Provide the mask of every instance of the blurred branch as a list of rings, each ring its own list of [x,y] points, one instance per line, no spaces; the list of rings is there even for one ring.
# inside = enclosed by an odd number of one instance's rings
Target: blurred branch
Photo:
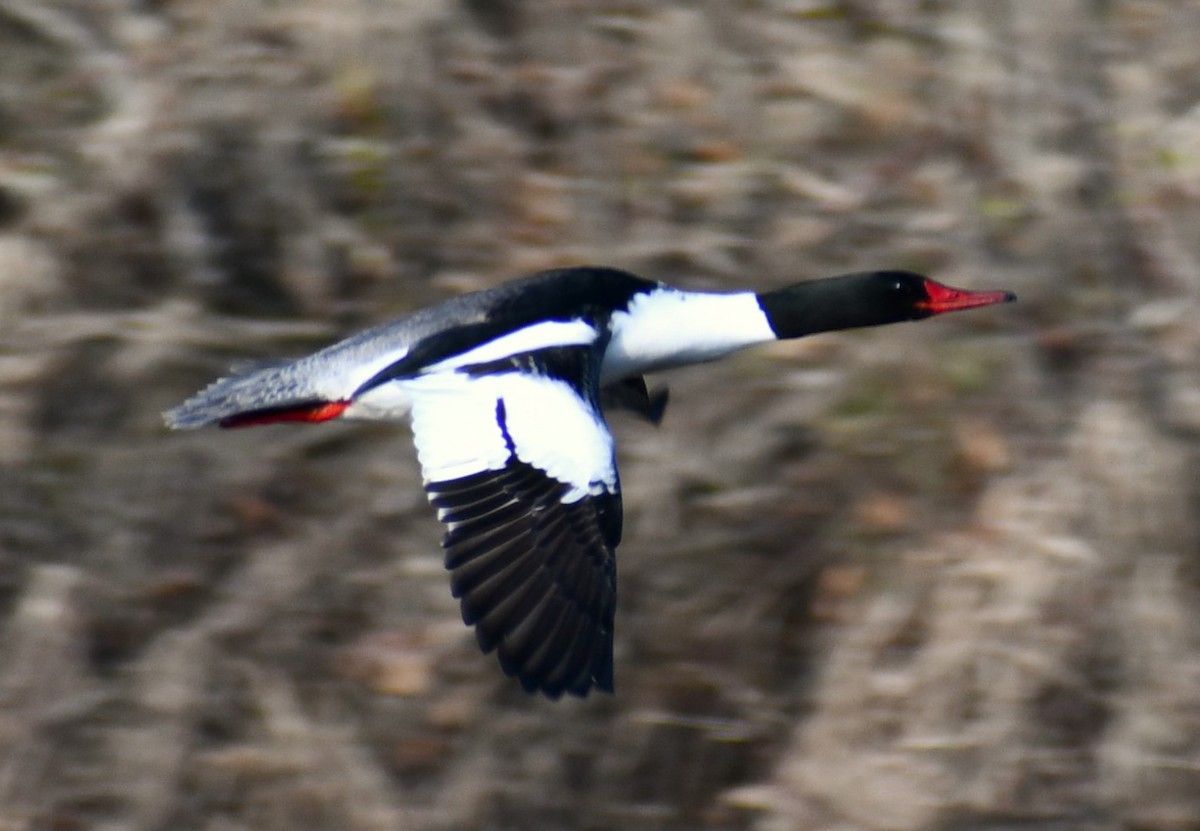
[[[222,349],[233,343],[244,345],[269,343],[281,340],[316,340],[333,335],[330,325],[314,322],[288,322],[220,317],[202,314],[196,305],[188,302],[168,302],[149,310],[129,312],[65,313],[38,317],[22,322],[14,331],[13,343],[0,342],[0,348],[25,351],[61,347],[93,339],[112,338],[133,342],[145,342],[203,349]]]
[[[15,24],[28,30],[46,42],[66,52],[87,70],[90,76],[101,89],[105,98],[114,106],[122,98],[122,90],[130,81],[124,62],[117,52],[103,46],[93,32],[76,21],[72,16],[36,0],[0,0],[0,15],[7,17]]]

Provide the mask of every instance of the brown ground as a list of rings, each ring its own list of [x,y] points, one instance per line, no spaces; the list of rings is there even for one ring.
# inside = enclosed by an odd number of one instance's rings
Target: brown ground
[[[774,0],[581,3],[565,0],[0,0],[0,829],[1006,829],[1200,828],[1200,580],[1196,451],[1200,425],[1200,3],[1153,0],[943,3],[912,0]],[[693,288],[762,287],[870,266],[919,268],[955,284],[1016,289],[1020,304],[926,323],[814,338],[676,374],[663,429],[617,417],[627,512],[617,636],[617,695],[553,703],[524,696],[459,624],[405,428],[350,426],[168,434],[157,415],[240,358],[297,355],[372,321],[545,266],[600,261]]]

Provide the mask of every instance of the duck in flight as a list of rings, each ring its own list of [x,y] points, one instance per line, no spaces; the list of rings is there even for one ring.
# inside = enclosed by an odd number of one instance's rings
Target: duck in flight
[[[657,424],[666,404],[665,391],[649,392],[644,373],[713,360],[749,346],[821,332],[894,323],[1016,300],[1012,292],[959,290],[904,270],[865,272],[800,283],[768,292],[713,293],[681,290],[613,268],[577,267],[543,272],[487,290],[458,296],[399,320],[360,333],[309,356],[226,376],[163,415],[169,428],[232,427],[339,419],[396,420],[409,417],[427,495],[445,529],[442,546],[453,592],[484,653],[496,651],[503,671],[532,693],[585,696],[593,688],[613,692],[613,637],[616,590],[615,550],[622,535],[622,508],[613,441],[603,411],[623,407]]]

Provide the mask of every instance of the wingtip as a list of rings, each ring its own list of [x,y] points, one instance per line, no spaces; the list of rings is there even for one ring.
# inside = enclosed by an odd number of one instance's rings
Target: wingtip
[[[539,694],[552,701],[556,701],[567,695],[585,700],[593,690],[600,693],[614,694],[614,687],[611,677],[603,680],[590,675],[582,682],[569,685],[549,684],[545,683],[545,679],[539,676],[530,676],[518,675],[517,678],[526,693],[533,695]]]

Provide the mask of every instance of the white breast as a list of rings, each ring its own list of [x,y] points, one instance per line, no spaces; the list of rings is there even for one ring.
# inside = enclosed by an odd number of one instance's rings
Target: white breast
[[[713,360],[746,347],[774,340],[775,336],[754,293],[715,294],[683,291],[665,287],[646,294],[637,294],[626,311],[615,312],[611,321],[612,336],[607,348],[602,368],[601,383],[606,384],[633,375]]]

